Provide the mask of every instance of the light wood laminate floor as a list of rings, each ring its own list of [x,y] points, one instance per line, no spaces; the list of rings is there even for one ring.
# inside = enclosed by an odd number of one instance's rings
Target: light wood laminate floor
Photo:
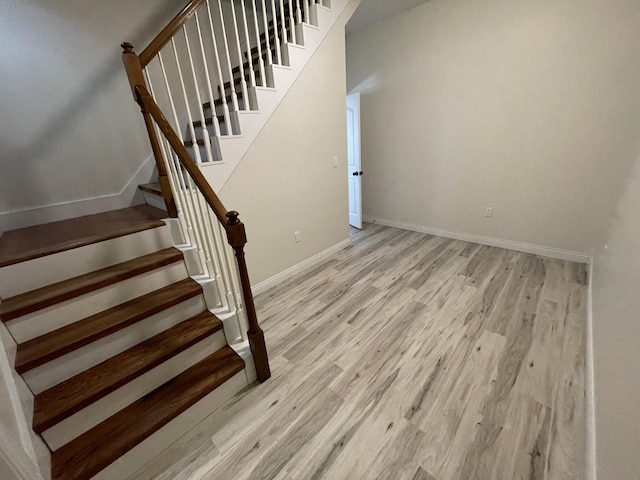
[[[585,332],[586,276],[584,265],[369,224],[352,236],[354,244],[320,265],[260,295],[256,300],[270,355],[273,377],[267,383],[244,390],[135,475],[136,479],[320,479],[441,480],[584,479]]]

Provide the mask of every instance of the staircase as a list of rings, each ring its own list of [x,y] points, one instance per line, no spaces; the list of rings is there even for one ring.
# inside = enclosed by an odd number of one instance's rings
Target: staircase
[[[159,174],[158,183],[140,186],[150,204],[8,232],[0,237],[0,320],[14,343],[3,347],[14,354],[15,369],[33,393],[32,427],[51,451],[51,476],[54,480],[119,479],[134,478],[133,473],[216,408],[251,383],[269,379],[270,373],[264,337],[257,321],[244,254],[245,232],[236,212],[226,210],[215,193],[224,184],[345,7],[349,0],[192,0],[138,57],[130,44],[124,44],[123,59],[135,99],[141,107]]]
[[[51,477],[55,479],[125,478],[204,416],[252,381],[242,358],[227,343],[223,324],[231,317],[208,307],[206,297],[211,285],[190,278],[182,249],[188,253],[189,247],[173,236],[171,226],[161,219],[167,214],[148,205],[9,232],[0,238],[0,318],[16,343],[15,366],[34,395],[33,430],[41,435],[51,451]]]

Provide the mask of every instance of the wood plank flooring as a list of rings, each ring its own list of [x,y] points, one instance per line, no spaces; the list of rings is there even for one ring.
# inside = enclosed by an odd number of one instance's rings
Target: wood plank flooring
[[[134,475],[133,479],[213,479],[441,480],[584,479],[585,329],[586,271],[583,265],[369,224],[352,234],[353,245],[316,267],[262,294],[256,300],[270,355],[273,377],[267,383],[247,388]]]

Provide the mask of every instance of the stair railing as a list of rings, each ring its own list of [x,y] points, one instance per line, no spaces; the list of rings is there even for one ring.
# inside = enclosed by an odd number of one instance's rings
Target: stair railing
[[[185,239],[196,248],[203,274],[214,279],[218,292],[217,307],[235,311],[239,327],[234,331],[224,331],[230,344],[248,342],[254,357],[258,379],[264,382],[270,375],[264,336],[257,320],[244,254],[246,239],[245,229],[236,212],[226,210],[200,170],[199,163],[217,164],[223,161],[220,145],[221,137],[241,134],[239,117],[242,111],[258,109],[255,88],[266,86],[273,78],[272,66],[288,61],[283,52],[288,42],[297,43],[296,28],[302,23],[312,23],[314,4],[327,5],[327,0],[193,0],[137,55],[130,43],[123,43],[123,59],[135,101],[140,105],[156,164],[163,196],[169,215],[178,218]]]
[[[235,304],[237,317],[240,318],[243,304],[248,326],[247,337],[254,361],[258,379],[262,382],[271,377],[264,335],[257,318],[245,257],[244,248],[247,241],[245,227],[238,217],[238,212],[227,210],[209,184],[177,134],[147,89],[139,57],[134,53],[131,45],[123,43],[124,49],[123,58],[135,99],[140,106],[146,123],[159,141],[158,149],[161,153],[172,191],[177,192],[176,198],[181,222],[184,218],[191,229],[197,231],[192,238],[211,266],[214,262],[225,271],[219,278],[228,290],[233,288],[235,273],[239,276],[242,296],[230,292]],[[233,269],[229,261],[228,250],[224,251],[223,244],[215,233],[226,232],[227,243],[235,253],[237,270]]]

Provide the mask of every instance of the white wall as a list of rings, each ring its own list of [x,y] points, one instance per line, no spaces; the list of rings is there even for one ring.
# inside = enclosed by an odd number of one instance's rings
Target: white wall
[[[139,108],[133,101],[120,57],[120,43],[127,39],[142,48],[184,4],[168,0],[116,1],[58,0],[21,0],[21,2],[0,2],[0,41],[3,46],[0,57],[0,217],[6,230],[25,222],[17,213],[29,209],[39,222],[47,221],[47,212],[38,211],[39,207],[119,194],[151,154]],[[125,200],[134,202],[135,186]],[[153,169],[147,169],[147,181]]]
[[[640,3],[621,0],[547,0],[532,2],[501,0],[432,0],[409,11],[350,34],[347,38],[347,64],[348,92],[362,91],[362,135],[364,215],[564,250],[589,253],[598,245],[618,192],[638,150],[640,83]],[[484,206],[495,207],[492,219],[484,218]]]
[[[345,20],[344,15],[336,23],[268,122],[220,193],[221,198],[227,208],[239,211],[241,220],[246,224],[248,238],[247,253],[250,274],[253,286],[349,238],[346,156],[346,86],[344,31]],[[301,243],[294,243],[294,231],[301,231]],[[333,168],[332,157],[339,156],[339,168]]]
[[[598,479],[640,479],[640,366],[640,156],[634,172],[630,177],[612,221],[606,239],[607,250],[601,249],[594,262],[593,291],[594,348],[597,451]]]

